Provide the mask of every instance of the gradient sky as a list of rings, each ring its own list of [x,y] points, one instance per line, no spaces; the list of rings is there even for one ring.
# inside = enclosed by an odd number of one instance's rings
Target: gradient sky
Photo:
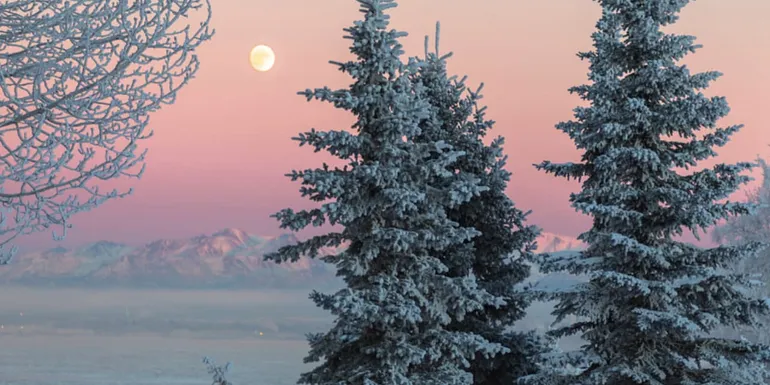
[[[75,227],[62,245],[68,246],[103,239],[137,244],[159,238],[186,237],[236,226],[257,234],[271,235],[281,232],[271,214],[285,207],[310,207],[299,197],[298,186],[282,175],[294,168],[316,167],[329,157],[298,146],[289,138],[312,127],[320,129],[349,128],[352,118],[323,102],[307,102],[295,92],[319,86],[345,87],[350,80],[326,61],[349,59],[348,40],[342,39],[344,27],[360,17],[354,0],[294,1],[240,0],[212,0],[215,37],[199,49],[201,68],[196,78],[180,93],[176,103],[152,115],[150,124],[156,135],[143,144],[150,149],[145,177],[118,183],[135,187],[135,194],[74,218]],[[411,34],[402,40],[408,55],[422,55],[424,35],[433,33],[435,21],[442,21],[441,50],[455,52],[448,65],[451,73],[468,75],[471,87],[484,82],[488,116],[498,122],[492,134],[505,136],[510,169],[514,174],[508,192],[520,208],[533,211],[529,221],[551,232],[573,236],[587,229],[590,221],[570,208],[567,196],[580,186],[538,171],[531,165],[546,159],[554,161],[578,160],[579,154],[567,136],[553,128],[557,122],[570,119],[579,99],[566,91],[569,87],[586,82],[587,65],[575,56],[578,51],[591,49],[590,35],[600,14],[598,4],[589,0],[486,0],[474,2],[449,0],[404,1],[392,13],[392,26]],[[770,9],[769,0],[697,0],[687,6],[671,31],[695,35],[704,47],[684,61],[695,71],[718,70],[725,74],[706,93],[726,96],[733,111],[720,124],[742,123],[746,125],[720,153],[719,161],[732,162],[770,155],[770,94],[770,27],[766,24]],[[278,58],[272,71],[257,73],[248,65],[249,50],[258,43],[272,46]],[[49,233],[26,237],[20,245],[51,246]]]

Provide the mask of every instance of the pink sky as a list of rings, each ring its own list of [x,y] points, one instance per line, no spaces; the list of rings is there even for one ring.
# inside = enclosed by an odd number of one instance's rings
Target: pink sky
[[[342,39],[342,29],[360,16],[354,0],[303,1],[212,0],[215,37],[200,49],[201,68],[197,77],[180,94],[176,102],[153,115],[150,124],[156,135],[143,144],[150,149],[145,177],[118,183],[135,187],[135,195],[108,203],[94,211],[78,215],[64,246],[103,239],[135,243],[161,238],[186,237],[236,226],[257,234],[279,234],[277,222],[267,216],[285,207],[310,207],[299,197],[298,186],[282,176],[293,168],[315,167],[329,157],[298,146],[289,138],[304,130],[348,128],[352,117],[322,102],[307,103],[296,91],[320,86],[345,87],[350,80],[326,61],[348,59],[348,40]],[[514,173],[508,192],[520,208],[534,211],[529,220],[546,231],[573,236],[585,230],[590,222],[570,208],[567,196],[580,185],[536,171],[532,165],[543,160],[562,161],[577,160],[579,155],[570,139],[553,127],[557,122],[570,119],[579,99],[566,91],[569,87],[586,82],[587,65],[574,55],[591,47],[591,37],[600,7],[591,0],[542,0],[532,1],[486,0],[477,3],[441,0],[404,1],[392,14],[392,26],[411,34],[402,40],[408,55],[421,55],[424,35],[432,34],[436,20],[442,21],[442,50],[455,52],[449,68],[452,73],[468,75],[471,86],[484,82],[488,116],[498,122],[492,134],[506,136],[510,170]],[[726,96],[733,110],[721,125],[742,123],[746,126],[720,153],[719,161],[732,162],[753,159],[757,154],[770,155],[770,119],[765,117],[770,104],[770,32],[766,18],[770,11],[769,0],[697,0],[686,7],[673,31],[695,35],[704,48],[685,60],[694,71],[718,70],[726,74],[709,89],[708,94]],[[270,45],[278,55],[274,68],[265,74],[254,71],[247,62],[250,49],[257,44]],[[26,237],[20,245],[53,246],[49,233]]]

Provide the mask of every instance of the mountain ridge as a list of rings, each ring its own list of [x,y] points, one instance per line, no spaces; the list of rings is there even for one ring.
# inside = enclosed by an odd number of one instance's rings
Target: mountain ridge
[[[302,257],[297,262],[276,264],[262,259],[265,254],[276,251],[283,246],[300,242],[294,233],[286,233],[275,236],[258,236],[236,228],[226,228],[209,235],[203,234],[188,238],[168,239],[158,239],[136,247],[113,241],[101,240],[70,249],[59,247],[41,251],[20,254],[8,265],[0,267],[0,283],[39,286],[111,286],[205,288],[216,287],[287,288],[322,287],[339,285],[334,266],[317,259]],[[538,238],[538,252],[552,252],[583,247],[577,239],[544,232]],[[322,248],[320,256],[331,255],[340,252],[342,248]]]

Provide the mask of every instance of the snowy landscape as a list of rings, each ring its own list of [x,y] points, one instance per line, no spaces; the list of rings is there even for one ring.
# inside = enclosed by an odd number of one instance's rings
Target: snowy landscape
[[[0,385],[204,385],[770,385],[770,166],[767,161],[766,91],[769,87],[768,1],[621,0],[468,2],[371,0],[303,3],[231,0],[12,0],[0,5]],[[407,31],[425,32],[426,19],[434,30],[413,38]]]
[[[155,250],[149,257],[154,263],[178,268],[172,277],[181,277],[184,271],[198,272],[186,278],[200,278],[200,271],[214,272],[208,266],[215,265],[250,239],[261,245],[277,242],[297,242],[290,237],[258,237],[230,228],[208,236],[164,242],[178,245],[165,254],[148,247],[128,248],[118,243],[102,241],[69,251],[58,250],[65,258],[45,259],[46,252],[19,255],[11,264],[1,267],[5,296],[0,297],[0,371],[4,376],[2,384],[44,385],[48,384],[75,385],[105,384],[126,385],[176,384],[185,385],[204,384],[207,375],[199,360],[206,355],[236,362],[229,379],[245,384],[258,376],[265,384],[288,385],[296,382],[297,366],[306,352],[305,333],[324,331],[334,321],[327,313],[313,306],[307,297],[309,287],[339,288],[342,284],[331,275],[309,276],[308,261],[292,265],[266,266],[258,263],[253,266],[254,279],[270,278],[276,274],[273,269],[287,269],[278,276],[291,282],[291,290],[271,278],[246,290],[229,279],[205,281],[196,288],[188,281],[165,281],[170,276],[155,276],[151,282],[137,266],[134,279],[114,282],[90,281],[85,267],[99,272],[98,263],[114,263],[116,254],[137,255],[148,258],[148,250]],[[527,316],[515,326],[520,329],[546,331],[552,319],[552,303],[534,303]],[[538,237],[539,249],[547,252],[582,248],[582,244],[573,238],[544,233]],[[529,280],[555,284],[568,284],[564,276],[533,274]],[[576,349],[579,340],[567,339],[560,343],[567,349]],[[181,253],[188,259],[183,268],[176,265]],[[271,250],[270,246],[262,246],[255,253]],[[253,253],[254,260],[261,260],[261,255]]]

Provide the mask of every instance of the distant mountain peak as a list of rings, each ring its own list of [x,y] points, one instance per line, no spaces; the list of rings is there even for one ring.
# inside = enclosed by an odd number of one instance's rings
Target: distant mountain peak
[[[225,228],[211,235],[214,237],[221,236],[225,237],[229,237],[237,240],[241,243],[244,243],[249,238],[249,234],[245,231],[241,229],[233,228]]]
[[[172,254],[184,247],[185,242],[181,240],[165,239],[161,239],[152,242],[140,248],[140,249],[144,249],[151,253],[159,255],[163,255]]]
[[[299,240],[294,233],[285,233],[270,238],[266,240],[264,247],[265,252],[270,253],[275,252],[282,247],[298,243]]]
[[[585,243],[574,237],[564,236],[546,232],[542,232],[537,238],[537,248],[535,252],[540,253],[545,253],[569,250],[580,250],[586,247]]]
[[[112,241],[104,240],[100,240],[95,242],[89,243],[85,245],[80,248],[81,250],[88,249],[96,248],[113,247],[125,247],[126,245],[122,243]]]

